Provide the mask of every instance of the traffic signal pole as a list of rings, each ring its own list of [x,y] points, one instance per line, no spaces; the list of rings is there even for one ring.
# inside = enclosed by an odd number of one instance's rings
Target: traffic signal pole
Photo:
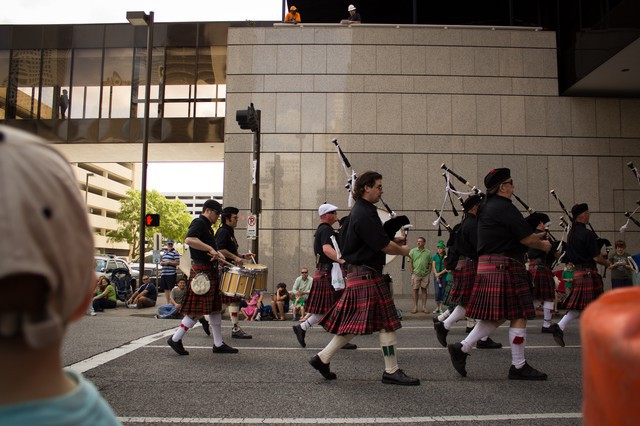
[[[260,219],[261,207],[259,189],[260,191],[260,119],[261,111],[256,109],[255,113],[257,122],[258,123],[257,128],[253,133],[253,167],[252,188],[251,209],[251,213],[256,216],[256,218]],[[256,220],[256,238],[251,240],[251,251],[255,256],[255,261],[258,262],[259,232],[260,220]]]

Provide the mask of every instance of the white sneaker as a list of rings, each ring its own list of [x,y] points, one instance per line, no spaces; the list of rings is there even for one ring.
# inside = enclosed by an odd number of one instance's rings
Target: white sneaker
[[[137,304],[130,304],[126,307],[134,309],[137,308]]]
[[[87,315],[94,316],[96,316],[96,313],[93,311],[89,311],[91,312],[87,312]]]

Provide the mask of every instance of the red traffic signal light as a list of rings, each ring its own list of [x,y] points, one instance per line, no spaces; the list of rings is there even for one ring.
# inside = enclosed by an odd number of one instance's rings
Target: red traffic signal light
[[[146,226],[151,227],[155,227],[160,226],[160,215],[158,214],[147,214],[145,218],[145,220]]]

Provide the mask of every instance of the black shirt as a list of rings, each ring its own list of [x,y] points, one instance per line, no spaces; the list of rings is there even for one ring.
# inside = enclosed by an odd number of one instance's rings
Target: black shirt
[[[234,234],[234,229],[230,226],[224,223],[217,231],[215,235],[215,246],[216,250],[226,250],[235,255],[238,256],[238,244]],[[230,262],[233,262],[234,259],[225,259]]]
[[[201,215],[192,221],[187,232],[186,237],[193,237],[197,238],[204,243],[209,245],[215,249],[216,245],[212,228],[211,229],[212,224],[205,216]],[[191,259],[195,261],[209,261],[212,259],[207,252],[191,247],[190,248]]]
[[[546,257],[547,257],[547,253],[541,250],[533,248],[529,248],[527,252],[527,255],[530,260],[537,260],[542,262],[545,261]],[[537,230],[533,232],[537,235],[543,233],[543,231],[542,231]]]
[[[327,223],[322,222],[318,227],[315,235],[314,244],[314,252],[316,256],[317,262],[321,264],[333,263],[334,261],[325,254],[323,250],[323,245],[328,244],[335,248],[332,243],[330,237],[335,235],[337,239],[337,233],[332,226]]]
[[[596,234],[587,228],[585,224],[576,222],[572,225],[572,228],[568,235],[567,242],[566,253],[564,259],[565,264],[569,262],[576,264],[581,264],[588,263],[595,267],[595,262],[593,258],[600,254],[600,248],[598,247]]]
[[[382,249],[388,245],[390,241],[384,230],[376,208],[372,203],[362,199],[358,199],[355,204],[350,214],[349,223],[346,230],[344,247],[342,250],[342,257],[348,264],[355,265],[367,265],[381,272],[386,260],[385,255]]]
[[[462,222],[459,229],[457,231],[454,244],[455,250],[459,255],[476,260],[478,256],[477,252],[478,236],[478,231],[477,233],[478,226],[477,217],[472,214],[467,214],[465,218]]]
[[[478,255],[505,253],[516,254],[524,254],[528,248],[519,241],[532,234],[531,228],[522,215],[509,199],[498,195],[494,195],[489,197],[479,210],[478,219]]]

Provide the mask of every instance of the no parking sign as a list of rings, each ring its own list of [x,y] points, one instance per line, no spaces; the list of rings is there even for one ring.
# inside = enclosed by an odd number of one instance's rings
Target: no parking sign
[[[257,216],[252,214],[247,217],[247,239],[256,239],[257,237]]]

